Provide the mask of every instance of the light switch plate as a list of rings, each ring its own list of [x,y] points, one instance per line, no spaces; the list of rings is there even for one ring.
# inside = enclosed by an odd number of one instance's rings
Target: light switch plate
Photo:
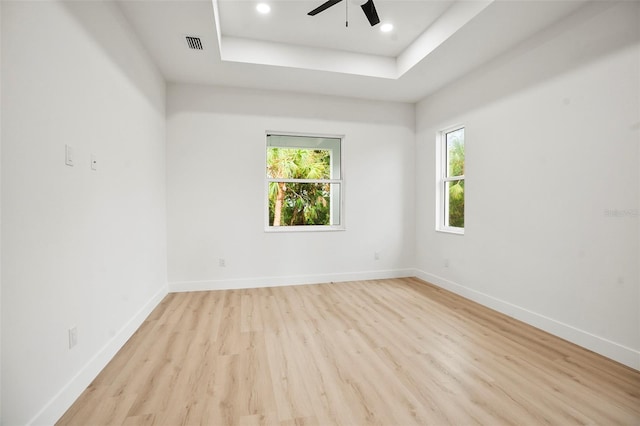
[[[69,336],[69,349],[71,349],[77,345],[78,341],[78,333],[77,328],[78,327],[74,326],[70,328],[69,328],[68,332]]]
[[[73,166],[74,165],[73,158],[73,148],[69,145],[65,145],[65,164],[69,166]]]

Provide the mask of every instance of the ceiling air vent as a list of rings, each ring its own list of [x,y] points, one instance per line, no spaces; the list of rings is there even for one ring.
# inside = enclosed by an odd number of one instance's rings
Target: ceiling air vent
[[[203,50],[203,45],[202,47],[201,39],[198,37],[186,36],[186,40],[187,44],[190,49],[199,50]]]

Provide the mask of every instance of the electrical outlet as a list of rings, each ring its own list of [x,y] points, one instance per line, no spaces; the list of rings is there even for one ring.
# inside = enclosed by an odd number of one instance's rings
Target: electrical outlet
[[[224,258],[219,258],[219,267],[226,267],[226,262]]]
[[[449,268],[449,259],[444,259],[444,266],[445,268]]]
[[[77,328],[78,327],[74,326],[70,328],[69,328],[68,332],[69,344],[69,349],[71,349],[77,345],[78,341],[78,333]]]
[[[380,253],[376,251],[375,253],[374,251],[374,260],[376,261],[380,260]]]

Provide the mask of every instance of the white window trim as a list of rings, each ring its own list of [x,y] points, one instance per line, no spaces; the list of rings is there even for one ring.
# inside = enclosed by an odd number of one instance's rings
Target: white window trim
[[[445,184],[448,182],[465,179],[465,175],[450,177],[446,177],[447,169],[447,146],[446,135],[457,130],[465,129],[465,143],[466,141],[466,126],[461,124],[460,125],[452,126],[439,131],[436,137],[436,200],[435,231],[451,234],[464,235],[465,228],[456,227],[445,225],[445,219],[447,214],[448,198],[449,194],[445,189]]]
[[[325,232],[342,231],[346,230],[345,221],[345,205],[344,207],[345,191],[344,160],[344,152],[343,148],[345,140],[345,135],[314,133],[306,133],[275,131],[265,131],[265,140],[268,135],[295,136],[317,138],[340,139],[339,156],[340,154],[340,173],[341,179],[318,180],[312,179],[297,179],[296,182],[307,183],[319,183],[326,182],[334,184],[340,184],[340,198],[339,203],[340,225],[309,225],[287,226],[271,226],[269,222],[269,182],[290,181],[289,179],[269,179],[264,172],[264,186],[265,190],[264,201],[264,232],[271,233],[304,232]],[[267,148],[265,145],[264,156],[264,170],[266,170],[267,160]]]

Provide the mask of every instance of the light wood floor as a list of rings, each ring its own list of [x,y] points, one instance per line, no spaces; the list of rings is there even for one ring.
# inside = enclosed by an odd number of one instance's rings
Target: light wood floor
[[[429,425],[503,425],[571,424],[640,425],[640,373],[416,279],[399,279],[275,288],[169,294],[124,347],[60,420],[58,425],[152,425],[260,425]]]

